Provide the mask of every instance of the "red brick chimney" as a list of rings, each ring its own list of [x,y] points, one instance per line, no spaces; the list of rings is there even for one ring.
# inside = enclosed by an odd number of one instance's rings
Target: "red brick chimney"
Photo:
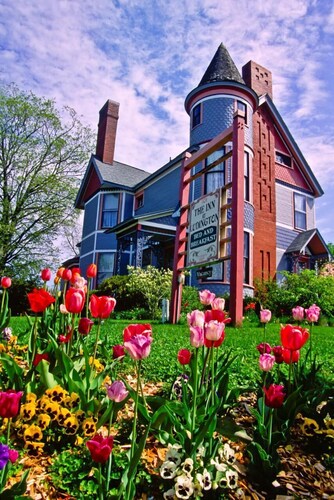
[[[104,163],[112,164],[114,159],[114,154],[116,137],[117,123],[119,115],[119,103],[111,100],[108,100],[99,112],[100,116],[99,119],[97,140],[96,149],[96,156]]]
[[[268,94],[273,99],[272,78],[272,74],[269,70],[253,61],[250,61],[242,67],[242,75],[245,82],[247,86],[254,90],[259,96],[264,94]]]

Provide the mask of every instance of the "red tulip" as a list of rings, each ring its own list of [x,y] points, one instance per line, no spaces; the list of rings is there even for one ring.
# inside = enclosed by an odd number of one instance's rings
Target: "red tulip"
[[[63,274],[65,270],[65,268],[64,267],[60,267],[59,269],[58,267],[57,274],[56,272],[57,277],[62,278]]]
[[[309,333],[307,329],[304,329],[298,326],[294,326],[289,324],[281,328],[281,342],[283,347],[292,351],[300,349],[307,341],[309,337]]]
[[[94,318],[107,319],[114,310],[116,304],[116,300],[112,297],[104,296],[99,297],[95,295],[92,295],[90,301],[89,308],[92,315]]]
[[[79,320],[78,329],[79,333],[83,335],[85,335],[89,334],[91,330],[94,323],[93,321],[88,318],[82,318]]]
[[[125,349],[123,345],[118,344],[113,346],[113,359],[116,359],[124,356],[125,354]]]
[[[189,364],[192,356],[192,352],[187,349],[180,349],[178,353],[178,362],[179,360],[180,364],[185,365]]]
[[[87,278],[95,278],[97,274],[97,268],[96,264],[92,263],[87,267],[86,274]]]
[[[267,343],[260,343],[260,344],[256,346],[256,348],[260,354],[266,354],[264,353],[270,354],[272,349],[271,350],[271,346]]]
[[[34,365],[32,366],[37,366],[43,359],[47,361],[48,362],[50,362],[50,359],[48,353],[37,353],[35,356],[32,364]]]
[[[12,418],[18,415],[19,411],[20,401],[23,395],[22,391],[17,392],[13,390],[9,390],[4,392],[0,392],[0,416],[3,418]]]
[[[65,306],[68,312],[76,314],[81,312],[85,304],[85,294],[83,290],[81,289],[71,288],[66,292],[65,299]]]
[[[283,361],[287,364],[295,363],[299,361],[300,357],[300,351],[298,350],[294,350],[294,351],[287,349],[283,348],[282,351],[282,357]]]
[[[19,456],[19,452],[17,450],[13,449],[9,449],[9,459],[12,464],[16,462]]]
[[[2,277],[1,280],[1,287],[5,289],[10,287],[12,283],[11,278],[7,277]]]
[[[107,462],[112,451],[113,445],[113,437],[111,436],[104,438],[100,434],[96,434],[93,438],[86,443],[91,455],[93,461],[99,463],[103,463]]]
[[[81,271],[80,268],[74,267],[76,268],[72,268],[71,271],[72,275],[70,279],[71,284],[73,285],[76,281],[81,275]]]
[[[27,296],[29,301],[30,307],[31,310],[36,313],[44,312],[46,308],[50,306],[51,304],[55,302],[55,299],[50,293],[43,289],[34,289],[33,292],[28,293]]]
[[[284,397],[285,397],[284,388],[282,385],[278,385],[272,384],[267,388],[263,386],[263,390],[265,395],[265,405],[271,408],[278,408],[282,406],[283,405]]]
[[[72,276],[72,271],[69,269],[63,269],[61,277],[64,281],[67,281],[71,280]]]
[[[51,270],[48,268],[46,268],[41,271],[41,279],[46,282],[47,280],[48,282],[51,278]]]
[[[152,335],[152,328],[150,324],[129,324],[123,331],[123,340],[124,342],[129,340],[134,336],[140,334],[148,337]]]
[[[279,364],[283,363],[284,359],[283,358],[283,348],[280,346],[274,346],[272,349],[273,354],[275,357],[275,362]],[[295,352],[297,352],[296,350]]]

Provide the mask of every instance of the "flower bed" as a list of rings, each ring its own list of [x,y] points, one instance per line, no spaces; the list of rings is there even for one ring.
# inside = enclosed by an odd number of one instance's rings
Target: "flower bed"
[[[177,358],[181,375],[173,381],[170,392],[161,383],[155,391],[146,376],[154,343],[163,342],[150,324],[126,325],[116,343],[112,333],[113,323],[107,320],[114,310],[117,301],[110,297],[89,296],[90,279],[96,274],[96,266],[88,267],[87,280],[78,271],[59,269],[52,294],[44,287],[28,294],[31,311],[29,335],[24,346],[10,332],[7,289],[10,285],[10,278],[2,278],[2,294],[0,320],[3,342],[0,347],[1,375],[0,409],[2,441],[0,445],[0,478],[3,498],[26,493],[29,470],[35,460],[46,460],[55,490],[68,492],[75,498],[140,498],[145,494],[158,498],[222,498],[224,494],[234,498],[243,498],[259,480],[268,497],[282,488],[285,453],[297,423],[308,440],[317,437],[325,468],[330,465],[330,448],[333,437],[332,393],[321,378],[312,338],[313,323],[318,320],[319,310],[313,305],[305,314],[310,328],[298,325],[284,325],[274,346],[268,343],[268,324],[271,319],[270,311],[261,311],[260,318],[263,325],[262,340],[257,347],[259,354],[257,373],[242,384],[235,367],[248,362],[234,349],[232,335],[229,349],[227,340],[229,319],[224,309],[224,301],[208,291],[199,294],[205,311],[193,311],[187,315],[187,334],[181,337]],[[295,313],[297,323],[305,319],[299,308]],[[44,270],[41,277],[45,282],[50,278],[48,270]],[[170,363],[166,355],[162,365]],[[243,335],[241,329],[233,335]]]

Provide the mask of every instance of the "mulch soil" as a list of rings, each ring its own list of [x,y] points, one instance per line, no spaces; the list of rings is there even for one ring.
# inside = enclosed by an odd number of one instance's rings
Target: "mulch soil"
[[[243,492],[243,500],[268,500],[327,499],[334,500],[334,472],[326,468],[320,456],[312,452],[312,441],[301,434],[299,425],[292,429],[291,436],[288,444],[278,449],[282,465],[282,469],[277,476],[270,491],[264,490],[260,480],[249,479],[247,472],[247,458],[245,452],[245,443],[231,443],[236,453],[237,462],[236,466],[239,474],[239,487]],[[27,493],[35,500],[74,500],[74,497],[56,490],[53,485],[48,470],[52,459],[48,456],[43,456],[38,458],[26,456],[21,461],[25,469],[30,468]],[[159,481],[158,475],[160,466],[164,460],[166,450],[151,437],[148,441],[143,455],[143,459],[149,472],[155,476],[157,485]],[[235,413],[235,421],[250,433],[254,421],[248,410],[249,406],[255,403],[255,395],[251,395],[240,397],[240,404]],[[145,494],[138,498],[142,500],[162,499],[161,491],[149,496]],[[126,418],[131,418],[133,408],[129,407],[126,411]],[[153,385],[144,388],[155,393],[158,386]],[[228,495],[231,500],[241,499],[232,492]]]

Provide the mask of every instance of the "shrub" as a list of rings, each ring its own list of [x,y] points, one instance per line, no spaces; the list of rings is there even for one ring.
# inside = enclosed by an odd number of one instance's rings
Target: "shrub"
[[[31,292],[34,288],[39,286],[36,281],[32,280],[26,281],[25,280],[13,279],[12,284],[10,288],[8,288],[9,306],[12,315],[20,315],[25,313],[28,309],[29,305],[27,297],[27,293]]]
[[[129,271],[127,287],[130,293],[141,294],[144,300],[149,313],[149,317],[153,319],[157,318],[160,304],[163,298],[170,299],[172,280],[172,271],[169,269],[158,269],[152,266],[148,266],[145,269],[128,266],[128,273]]]
[[[331,319],[334,315],[334,276],[327,276],[317,275],[315,271],[305,270],[298,274],[283,272],[284,278],[281,283],[277,283],[273,280],[261,282],[256,282],[256,297],[263,307],[271,310],[276,317],[281,317],[282,315],[291,316],[291,310],[297,304],[305,308],[307,308],[315,302],[321,308],[322,314]]]
[[[143,308],[145,304],[144,299],[142,295],[139,291],[129,289],[128,285],[129,279],[129,275],[115,275],[105,280],[98,286],[98,290],[96,290],[96,295],[104,295],[111,296],[115,298],[117,302],[117,312],[129,310],[129,304],[131,304],[131,309],[139,308]]]

